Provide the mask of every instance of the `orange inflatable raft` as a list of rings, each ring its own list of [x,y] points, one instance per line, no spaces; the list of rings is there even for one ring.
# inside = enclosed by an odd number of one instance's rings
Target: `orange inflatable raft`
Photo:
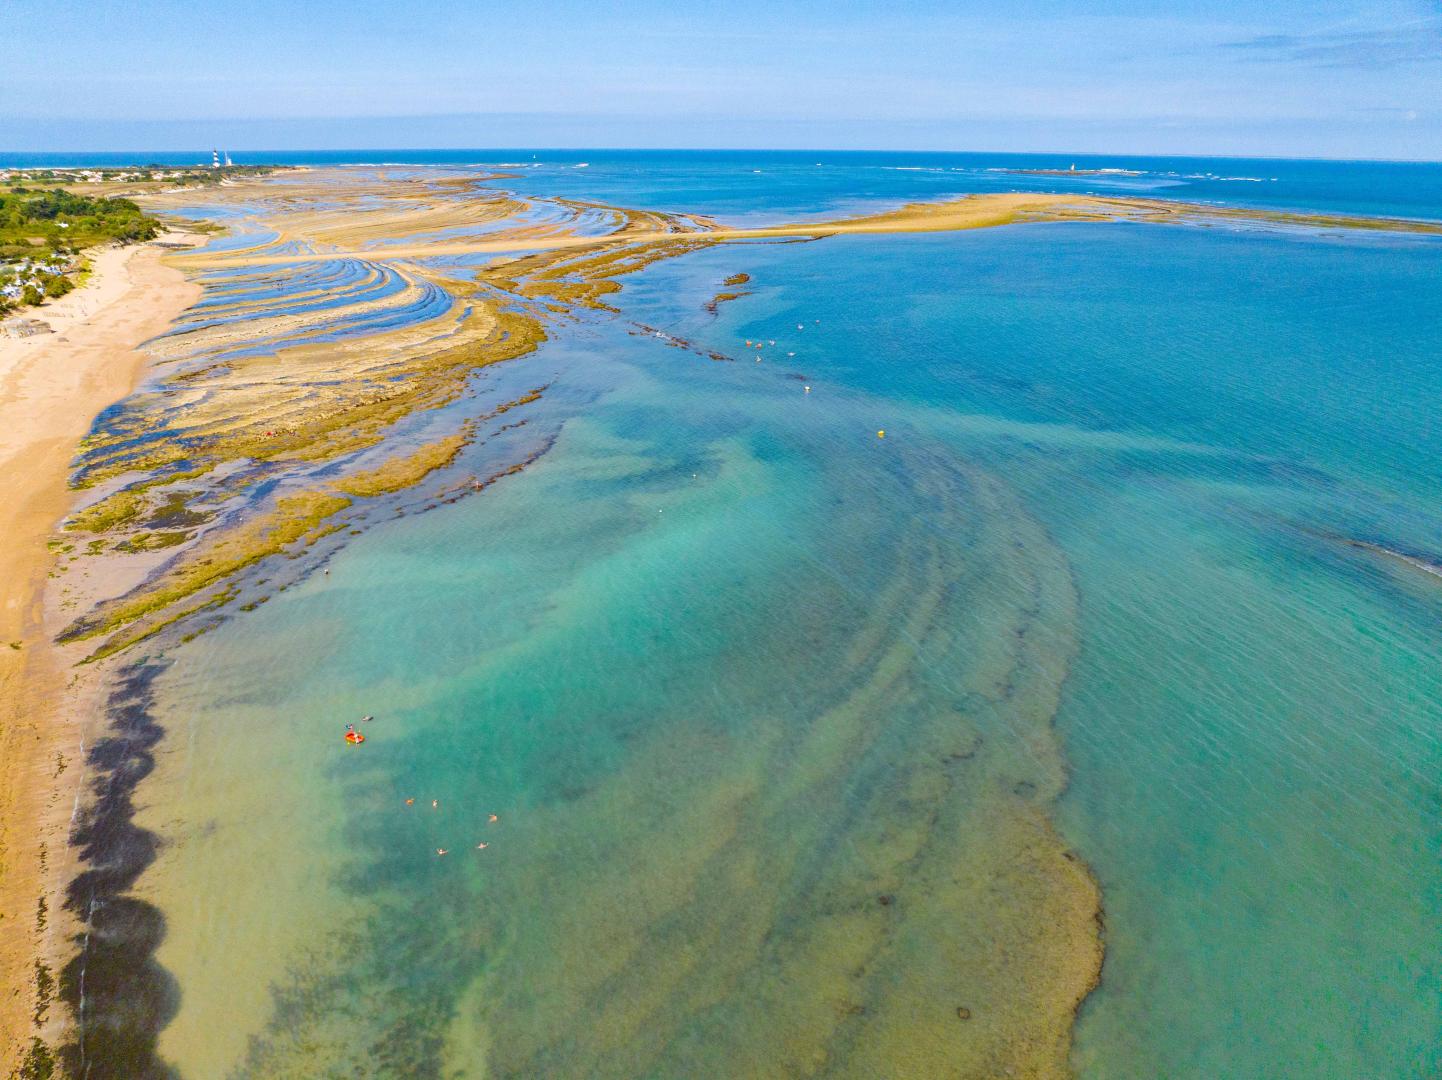
[[[365,741],[365,736],[355,730],[351,730],[346,732],[344,737],[347,742],[355,745],[359,745]]]

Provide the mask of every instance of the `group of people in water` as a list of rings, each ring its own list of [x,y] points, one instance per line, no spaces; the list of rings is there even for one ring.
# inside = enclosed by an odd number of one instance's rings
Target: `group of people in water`
[[[347,742],[353,745],[359,745],[365,741],[365,737],[356,727],[355,723],[346,723],[344,737]],[[370,715],[362,717],[362,722],[369,722],[375,718]]]
[[[756,362],[760,363],[762,359],[761,351],[766,345],[775,346],[777,341],[773,339],[745,339],[745,345],[756,350]],[[812,387],[807,383],[804,387],[804,393],[809,394]],[[797,331],[804,331],[805,325],[800,322],[797,326]],[[788,358],[795,358],[796,352],[790,351],[786,354]],[[819,323],[819,319],[812,322]]]
[[[499,820],[499,816],[494,813],[490,813],[487,818],[488,824],[496,824]],[[436,848],[436,856],[443,856],[449,854],[450,849],[444,848]],[[476,850],[484,850],[488,848],[489,842],[481,841],[476,846]],[[409,806],[413,805],[415,800],[412,798],[405,799],[405,805]],[[433,799],[431,805],[433,809],[438,809],[439,801]]]
[[[344,737],[347,742],[353,745],[359,745],[365,741],[365,737],[357,728],[355,723],[346,723]],[[488,824],[497,824],[500,817],[495,813],[490,813],[487,818]],[[450,849],[444,848],[436,848],[437,857],[449,854]],[[476,850],[485,850],[490,844],[483,841],[476,845]],[[414,797],[404,799],[404,805],[408,807],[413,806],[415,802]],[[362,723],[373,721],[374,717],[370,714],[361,718]],[[432,809],[439,809],[439,800],[434,798],[431,802]]]

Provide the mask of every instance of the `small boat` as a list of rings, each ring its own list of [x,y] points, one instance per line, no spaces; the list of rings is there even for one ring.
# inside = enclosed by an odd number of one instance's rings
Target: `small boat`
[[[361,745],[365,740],[365,736],[354,730],[350,730],[346,732],[344,737],[347,742],[353,745]]]

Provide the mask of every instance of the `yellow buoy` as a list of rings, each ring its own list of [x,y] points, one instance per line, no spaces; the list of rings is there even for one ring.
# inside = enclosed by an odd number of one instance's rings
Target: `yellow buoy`
[[[878,430],[877,435],[878,438],[885,438],[885,430]]]

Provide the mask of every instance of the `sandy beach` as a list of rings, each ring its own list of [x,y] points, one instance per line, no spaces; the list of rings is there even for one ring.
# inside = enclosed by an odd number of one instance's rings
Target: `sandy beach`
[[[0,475],[4,475],[5,543],[0,546],[0,579],[6,583],[0,609],[0,822],[0,975],[10,991],[0,999],[0,1068],[7,1076],[30,1038],[36,1007],[37,960],[52,956],[64,932],[58,894],[65,881],[65,830],[82,776],[76,729],[78,688],[54,651],[42,624],[47,580],[55,559],[46,541],[71,503],[67,477],[74,450],[97,414],[133,388],[146,360],[136,346],[162,331],[201,291],[165,261],[166,249],[152,244],[98,251],[87,284],[62,298],[20,316],[45,321],[54,332],[20,339],[0,335]],[[160,238],[167,243],[194,243],[201,238],[174,232]],[[60,1010],[51,1008],[47,1020],[54,1022]]]

